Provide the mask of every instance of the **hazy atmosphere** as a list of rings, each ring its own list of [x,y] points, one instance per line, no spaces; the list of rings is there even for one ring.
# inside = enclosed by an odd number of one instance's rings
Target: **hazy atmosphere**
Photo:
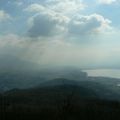
[[[0,0],[0,120],[76,120],[120,120],[120,0]]]
[[[2,65],[4,61],[2,57],[6,57],[6,59],[14,59],[13,57],[27,61],[33,62],[39,64],[43,66],[76,66],[82,69],[119,69],[120,67],[119,63],[120,59],[120,39],[119,41],[120,35],[120,23],[119,25],[120,17],[120,13],[119,9],[120,5],[120,1],[118,0],[66,0],[5,0],[0,0],[0,56]]]

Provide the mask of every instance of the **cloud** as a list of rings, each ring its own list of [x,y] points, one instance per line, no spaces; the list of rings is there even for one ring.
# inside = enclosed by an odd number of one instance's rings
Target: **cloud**
[[[66,21],[64,17],[61,16],[60,18],[60,16],[56,14],[57,15],[44,14],[40,13],[42,14],[39,14],[34,17],[33,18],[31,25],[32,23],[32,25],[28,32],[31,37],[40,37],[40,36],[44,37],[51,36],[55,36],[60,34],[62,34],[60,33],[65,31],[65,27],[64,25]]]
[[[64,14],[71,14],[76,12],[80,12],[81,10],[85,10],[83,9],[88,5],[86,5],[80,0],[47,0],[43,3],[45,4],[34,3],[30,5],[29,6],[29,7],[24,10],[31,12],[35,11],[34,12],[36,11],[37,12],[45,9],[43,8],[45,7],[49,9],[49,11],[52,10],[50,11],[54,11],[61,14],[61,13]],[[44,4],[44,7],[43,6]]]
[[[14,12],[15,20],[10,25],[15,26],[15,31],[20,31],[21,36],[16,35],[12,34],[6,35],[0,36],[0,53],[14,55],[23,58],[27,59],[29,61],[33,61],[41,64],[48,65],[72,65],[81,66],[81,65],[85,66],[94,65],[99,66],[103,64],[105,66],[106,62],[114,63],[116,58],[120,58],[119,55],[119,46],[116,47],[115,43],[120,37],[112,34],[108,36],[104,34],[112,31],[111,21],[104,16],[99,14],[95,14],[91,13],[94,8],[88,12],[89,8],[83,12],[80,12],[87,6],[80,0],[45,0],[44,2],[41,0],[41,2],[34,2],[34,4],[29,3],[24,5],[25,0],[22,7],[25,11]],[[10,15],[3,11],[0,14],[0,20],[3,21],[9,19]],[[25,30],[28,34],[24,36],[21,32]],[[115,51],[110,49],[118,48],[117,56]],[[10,7],[7,11],[13,15],[13,10],[9,11]],[[26,28],[27,19],[29,24],[28,28]],[[12,27],[9,27],[11,33],[13,33]],[[70,37],[74,37],[73,41],[71,41]],[[109,44],[111,44],[110,48],[108,50]],[[86,41],[85,44],[81,41]],[[106,39],[108,41],[105,43]],[[6,27],[4,27],[7,31]],[[85,14],[90,13],[87,15]],[[79,41],[81,42],[75,42]],[[105,46],[105,48],[102,47]],[[114,60],[111,60],[113,58]],[[119,45],[119,41],[118,44]]]
[[[28,40],[26,36],[26,38],[18,36],[19,35],[13,34],[7,34],[5,35],[0,35],[0,48],[4,48],[8,47],[12,48],[13,47],[18,47],[19,48],[23,46],[23,44],[24,46],[27,40]]]
[[[115,2],[117,2],[117,0],[99,0],[99,3],[102,4],[107,4],[107,5],[111,4]]]
[[[76,12],[79,12],[85,8],[87,6],[80,0],[48,0],[47,3],[47,5],[46,5],[48,8],[60,13],[65,14],[72,14]]]
[[[82,15],[78,15],[71,20],[68,27],[69,33],[69,34],[76,35],[84,35],[91,34],[102,33],[106,32],[106,31],[111,29],[110,22],[111,24],[111,21],[107,19],[106,19],[102,16],[98,14],[93,14],[86,16]]]
[[[17,56],[19,58],[26,59],[28,61],[36,62],[41,64],[49,64],[53,62],[53,58],[55,63],[56,61],[57,63],[58,59],[54,58],[58,56],[60,58],[63,53],[64,50],[61,50],[68,47],[68,44],[63,41],[54,39],[54,40],[52,39],[51,41],[47,40],[40,40],[45,38],[38,38],[38,40],[34,40],[34,38],[26,37],[22,37],[14,34],[10,34],[5,36],[0,36],[0,55],[3,54],[1,55]],[[60,51],[55,51],[58,50]],[[51,56],[50,54],[51,52]],[[47,58],[49,59],[46,59]]]
[[[106,38],[100,38],[102,39],[95,38],[97,43],[84,44],[80,44],[72,43],[65,41],[59,38],[52,39],[51,37],[49,38],[38,38],[38,40],[34,40],[37,38],[24,37],[26,36],[22,37],[17,35],[11,34],[4,36],[0,36],[0,54],[6,54],[11,56],[15,56],[19,57],[28,61],[32,61],[33,62],[38,63],[41,65],[47,65],[58,66],[58,65],[62,66],[66,65],[67,66],[77,66],[83,68],[88,68],[97,67],[95,68],[106,67],[116,68],[118,67],[114,65],[117,64],[119,67],[118,62],[120,60],[119,51],[120,53],[119,44],[115,43],[115,39],[116,34],[113,34],[109,36],[109,38],[113,37],[114,39],[112,39],[113,43],[109,40],[111,39],[107,39],[106,43],[104,42],[102,42],[106,40]]]
[[[39,4],[35,3],[30,5],[25,9],[24,10],[24,11],[33,12],[41,12],[42,10],[42,13],[45,9],[46,10],[44,6],[43,6]]]
[[[11,16],[3,10],[0,10],[0,22],[1,22],[11,19]]]
[[[30,28],[28,32],[31,37],[41,37],[39,36],[45,37],[53,35],[54,36],[58,35],[62,32],[65,32],[65,28],[66,30],[65,26],[66,24],[69,20],[69,18],[63,15],[62,15],[50,10],[47,8],[41,5],[35,4],[30,5],[27,9],[24,10],[27,11],[32,12],[36,12],[36,14],[32,17],[29,19],[29,22]]]
[[[74,1],[66,0],[62,0],[61,2],[58,0],[50,0],[46,2],[50,4],[48,5],[32,4],[30,5],[24,10],[31,13],[35,15],[29,19],[29,25],[31,26],[29,30],[29,35],[32,37],[38,37],[42,36],[47,37],[52,35],[55,36],[59,34],[59,35],[64,33],[64,35],[68,33],[70,36],[73,35],[80,35],[85,36],[83,35],[90,34],[88,35],[94,34],[105,33],[111,30],[112,28],[110,24],[111,22],[110,20],[105,18],[101,15],[97,14],[83,15],[79,13],[79,10],[82,8],[79,6],[80,7],[76,6],[76,7],[73,5],[80,5],[82,4],[81,1],[76,0]],[[71,11],[75,12],[74,16],[72,17],[71,18],[70,13]],[[70,9],[66,6],[63,5],[69,5]]]

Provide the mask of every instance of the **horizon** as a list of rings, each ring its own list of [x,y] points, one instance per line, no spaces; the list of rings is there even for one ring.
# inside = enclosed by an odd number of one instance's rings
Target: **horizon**
[[[40,119],[45,120],[115,120],[120,119],[120,0],[0,0],[0,120],[36,120]]]

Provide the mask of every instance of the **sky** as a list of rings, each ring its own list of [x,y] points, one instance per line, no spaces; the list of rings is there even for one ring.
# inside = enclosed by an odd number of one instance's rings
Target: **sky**
[[[119,24],[120,18],[120,0],[0,0],[0,56],[4,55],[15,56],[21,59],[37,63],[41,65],[48,65],[55,66],[53,65],[66,66],[78,66],[82,68],[95,68],[99,69],[106,68],[119,69],[120,67],[119,60],[120,62],[120,22]]]

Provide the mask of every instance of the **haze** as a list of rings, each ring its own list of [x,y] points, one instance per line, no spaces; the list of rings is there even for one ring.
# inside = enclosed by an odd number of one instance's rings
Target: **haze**
[[[5,60],[6,65],[6,60],[2,58],[11,58],[17,57],[17,59],[23,60],[44,66],[71,66],[78,67],[82,69],[119,69],[120,67],[119,63],[120,59],[120,46],[119,48],[120,42],[119,40],[120,36],[120,27],[119,23],[120,19],[119,15],[120,13],[119,9],[120,5],[120,1],[118,0],[83,0],[43,0],[45,1],[39,0],[32,0],[28,1],[22,0],[0,0],[0,59],[0,63],[3,64]],[[8,65],[12,63],[8,61]]]

